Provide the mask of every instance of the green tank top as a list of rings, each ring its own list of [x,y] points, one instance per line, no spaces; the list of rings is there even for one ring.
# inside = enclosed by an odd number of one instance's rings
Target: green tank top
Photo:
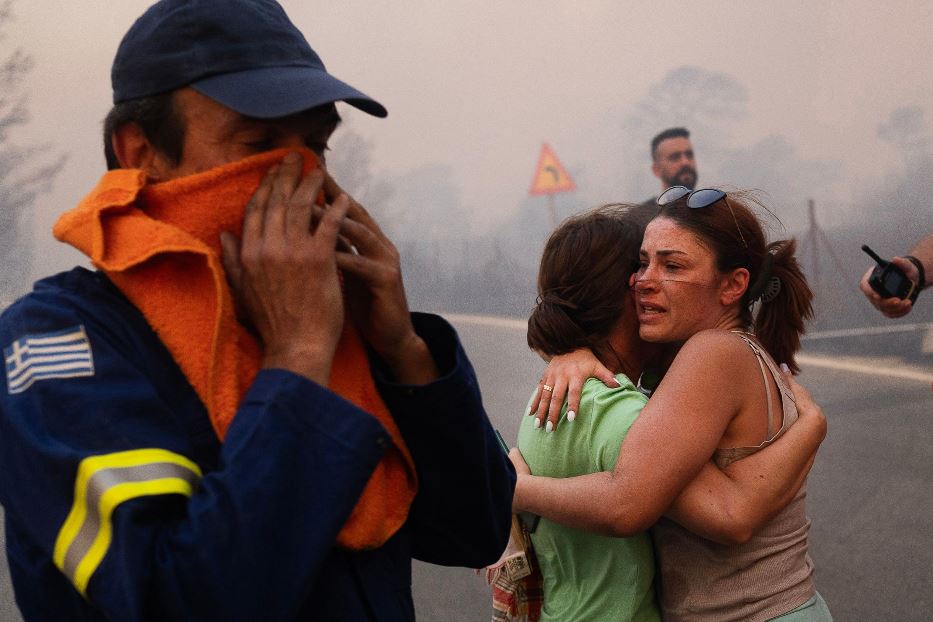
[[[654,587],[655,564],[651,542],[646,534],[625,538],[613,538],[572,529],[542,518],[531,537],[544,579],[543,621],[612,621],[659,622],[660,618]],[[533,474],[551,477],[569,477],[613,469],[623,440],[647,400],[624,374],[618,374],[621,388],[611,389],[592,377],[584,384],[578,414],[573,422],[566,421],[566,403],[562,410],[557,430],[551,434],[533,427],[533,418],[525,416],[519,431],[518,445]]]

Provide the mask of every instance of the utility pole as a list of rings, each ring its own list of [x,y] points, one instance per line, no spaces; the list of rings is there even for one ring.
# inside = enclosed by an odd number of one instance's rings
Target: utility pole
[[[816,219],[815,206],[814,200],[808,199],[809,225],[808,239],[804,246],[809,247],[811,253],[812,271],[807,277],[814,291],[820,291],[819,285],[820,275],[820,258],[819,249],[821,241],[833,264],[838,274],[842,277],[847,284],[855,282],[846,269],[836,254],[829,239],[819,226]]]
[[[820,234],[818,225],[816,221],[815,208],[815,204],[813,199],[808,199],[809,224],[810,226],[808,235],[808,239],[812,255],[812,282],[814,286],[818,288],[819,282],[819,270],[820,266],[819,255],[819,238]]]

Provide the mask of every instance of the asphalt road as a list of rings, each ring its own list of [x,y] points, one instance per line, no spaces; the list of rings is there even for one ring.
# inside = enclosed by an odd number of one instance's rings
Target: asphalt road
[[[919,369],[920,374],[903,372],[910,369],[894,359],[846,360],[809,357],[801,378],[827,413],[830,429],[809,479],[808,511],[813,523],[810,542],[816,569],[816,584],[838,621],[929,621],[933,607],[933,398],[929,383],[915,377],[926,373],[933,378],[933,369]],[[455,320],[480,380],[486,406],[492,421],[509,441],[514,440],[525,401],[540,374],[542,363],[526,349],[523,332],[508,322],[490,325]],[[489,591],[483,580],[467,569],[437,567],[415,562],[413,587],[419,620],[430,622],[478,622],[489,620]],[[0,565],[0,622],[17,621],[4,563]],[[887,371],[900,372],[900,377],[884,375]]]
[[[808,512],[812,520],[810,538],[811,554],[816,567],[815,582],[837,621],[929,621],[933,607],[933,393],[930,386],[933,369],[902,364],[895,359],[846,359],[808,353],[800,381],[811,391],[829,419],[829,432],[808,481]],[[489,417],[509,441],[515,440],[522,409],[544,366],[525,346],[524,332],[505,322],[501,326],[455,321],[478,375]],[[468,570],[436,567],[416,562],[414,588],[419,620],[434,622],[478,622],[489,620],[489,593],[484,581]],[[886,377],[885,372],[897,373],[904,377]],[[928,381],[913,378],[924,373]]]

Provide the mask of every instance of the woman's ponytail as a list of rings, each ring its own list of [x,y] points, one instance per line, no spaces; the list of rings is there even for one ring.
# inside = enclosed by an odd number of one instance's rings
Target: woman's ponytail
[[[765,278],[758,301],[759,306],[754,323],[754,330],[758,338],[776,361],[785,364],[795,373],[800,370],[794,358],[800,347],[800,337],[805,331],[805,322],[811,319],[813,314],[812,303],[813,295],[795,255],[796,240],[790,239],[770,243],[766,248],[772,259],[762,264],[770,263],[770,276]],[[765,277],[767,272],[763,269],[761,277]]]

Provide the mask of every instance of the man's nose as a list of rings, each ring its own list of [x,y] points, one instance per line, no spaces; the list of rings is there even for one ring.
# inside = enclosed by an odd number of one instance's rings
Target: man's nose
[[[306,147],[304,137],[296,133],[289,133],[281,136],[278,141],[278,147],[283,148],[298,149]]]
[[[308,144],[305,137],[299,133],[289,133],[280,137],[277,143],[277,147],[281,148],[296,149],[309,149],[316,154],[321,165],[325,165],[325,154],[321,152],[316,146],[312,146]]]

